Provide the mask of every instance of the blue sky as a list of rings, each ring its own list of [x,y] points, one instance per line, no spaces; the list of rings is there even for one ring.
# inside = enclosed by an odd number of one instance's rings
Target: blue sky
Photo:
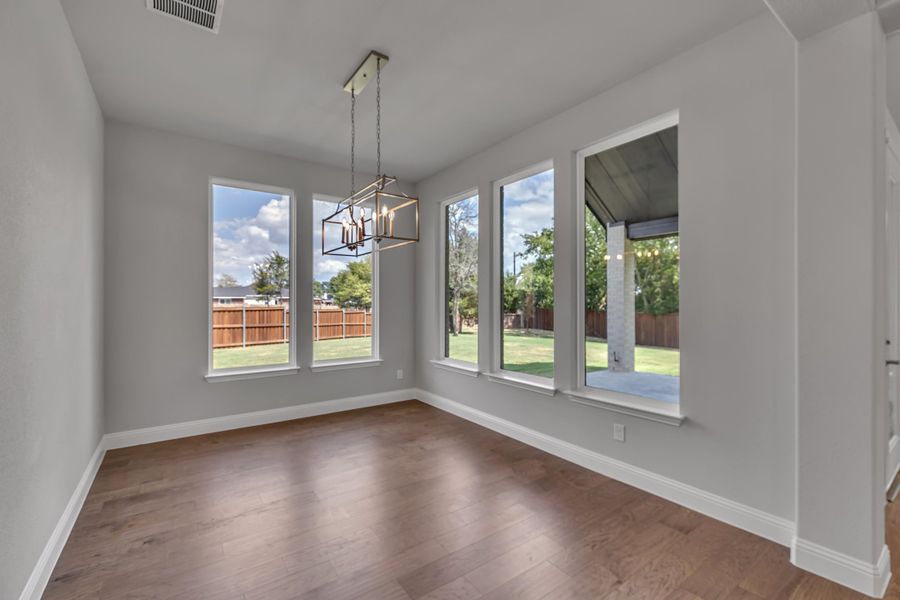
[[[503,269],[505,273],[513,273],[513,253],[525,249],[521,234],[537,232],[544,228],[553,226],[553,208],[554,174],[552,169],[503,186]],[[523,257],[516,257],[516,268],[518,273],[523,263]]]
[[[252,280],[251,266],[265,259],[274,250],[289,256],[290,216],[290,198],[271,193],[213,185],[213,212],[214,234],[213,247],[214,281],[226,273],[236,278],[241,285],[249,285]],[[512,272],[512,252],[521,252],[524,246],[521,234],[534,232],[553,224],[553,171],[549,170],[504,186],[504,271]],[[335,203],[316,199],[313,203],[313,221],[316,225],[312,233],[314,265],[313,279],[327,281],[341,270],[352,258],[321,255],[321,219],[334,211]],[[339,227],[327,231],[329,245],[339,241]],[[522,265],[522,259],[517,257],[517,266]]]
[[[260,262],[275,249],[283,255],[289,256],[290,222],[290,197],[271,193],[213,185],[213,226],[214,232],[213,247],[214,283],[223,274],[230,274],[242,285],[249,285],[252,280],[251,266]]]
[[[357,259],[330,255],[322,256],[322,239],[321,220],[331,215],[336,208],[336,203],[319,199],[313,199],[313,279],[325,282],[329,280],[341,270],[346,264],[355,260],[367,260],[368,256]],[[337,225],[326,229],[326,247],[334,247],[340,245],[341,229]]]
[[[252,265],[260,262],[275,249],[285,256],[289,256],[290,222],[290,199],[286,196],[218,185],[213,185],[213,212],[214,234],[213,246],[214,282],[223,274],[232,275],[242,285],[249,285],[252,281]],[[334,211],[335,203],[321,200],[313,200],[313,228],[312,237],[314,264],[314,279],[328,281],[354,259],[345,257],[323,256],[321,252],[321,219]],[[326,233],[330,246],[339,243],[340,228],[332,228]]]

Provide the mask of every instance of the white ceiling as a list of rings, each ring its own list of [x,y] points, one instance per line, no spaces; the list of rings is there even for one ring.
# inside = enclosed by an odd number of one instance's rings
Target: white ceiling
[[[287,0],[226,0],[218,36],[147,11],[144,0],[61,0],[104,113],[114,118],[338,166],[349,164],[349,98],[341,86],[371,48],[391,56],[383,75],[383,140],[385,171],[412,180],[420,179],[582,101],[767,9],[761,0]],[[357,112],[362,168],[374,172],[374,86],[369,86],[360,98]]]
[[[802,40],[846,21],[871,10],[875,7],[874,0],[765,0],[767,4],[796,39]],[[882,4],[886,0],[879,0]]]

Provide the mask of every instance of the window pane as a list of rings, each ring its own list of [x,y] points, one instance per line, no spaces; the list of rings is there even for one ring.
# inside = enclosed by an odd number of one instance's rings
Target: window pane
[[[672,127],[585,158],[585,282],[585,386],[631,394],[671,404],[679,403],[680,367],[679,334],[679,240],[677,228],[678,207],[677,127]]]
[[[552,378],[554,374],[553,320],[554,245],[553,238],[553,169],[505,185],[501,189],[502,286],[502,320],[501,369]]]
[[[338,206],[335,202],[318,199],[313,200],[313,361],[321,361],[373,357],[373,278],[371,254],[358,258],[322,254],[322,236],[321,221],[332,214]],[[326,239],[326,246],[331,247],[341,244],[339,228],[327,230],[326,235],[334,235],[337,239]]]
[[[218,185],[212,185],[213,248],[212,331],[213,369],[243,368],[270,365],[287,364],[290,360],[290,197],[269,192]]]
[[[478,279],[478,196],[473,196],[445,206],[445,284],[445,356],[452,359],[474,363],[478,363]]]

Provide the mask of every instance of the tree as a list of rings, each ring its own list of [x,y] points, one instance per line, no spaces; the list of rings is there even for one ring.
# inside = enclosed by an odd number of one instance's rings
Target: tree
[[[477,199],[467,199],[448,205],[446,214],[447,238],[447,267],[446,280],[449,323],[449,331],[456,336],[461,329],[461,306],[466,296],[474,293],[477,287],[478,252],[477,229]]]
[[[316,298],[323,298],[326,293],[326,283],[318,280],[313,280],[313,296]]]
[[[222,288],[235,287],[239,287],[239,282],[231,275],[226,273],[222,273],[217,280],[216,287]]]
[[[679,273],[678,235],[674,235],[655,239],[634,241],[632,247],[635,257],[635,307],[637,312],[655,315],[669,314],[678,311],[679,301],[678,297]],[[607,258],[608,250],[605,229],[590,210],[585,207],[585,309],[589,311],[602,311],[607,309]]]
[[[585,205],[585,311],[606,311],[607,299],[607,262],[605,258],[608,252],[607,247],[606,231],[604,227],[589,209]]]
[[[370,308],[372,304],[372,274],[370,260],[349,262],[344,268],[329,281],[328,288],[338,306],[342,308]]]
[[[522,308],[524,300],[524,292],[519,286],[515,275],[509,273],[504,276],[503,285],[503,313],[516,313]]]
[[[549,227],[537,232],[523,235],[524,245],[524,255],[532,260],[523,265],[521,273],[521,285],[526,295],[531,296],[533,304],[536,308],[552,308],[554,299],[553,293],[554,271],[554,255],[553,228]]]
[[[280,297],[283,289],[288,287],[290,270],[288,259],[275,250],[263,262],[252,267],[253,285],[258,295],[266,296],[267,299]]]
[[[679,264],[678,235],[648,240],[637,241],[632,245],[636,255],[635,279],[636,283],[635,298],[637,312],[655,315],[661,315],[679,312]]]

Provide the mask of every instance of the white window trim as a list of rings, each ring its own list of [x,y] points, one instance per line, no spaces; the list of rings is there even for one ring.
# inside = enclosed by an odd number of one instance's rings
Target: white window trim
[[[357,359],[338,359],[323,361],[319,361],[312,364],[310,368],[314,372],[320,372],[349,369],[367,367],[379,366],[383,364],[383,360],[379,358],[366,357],[362,357]]]
[[[478,377],[481,373],[481,372],[477,365],[469,362],[448,358],[440,359],[432,359],[431,362],[435,367],[452,372],[458,373],[472,377]]]
[[[679,405],[674,405],[640,396],[601,389],[582,387],[576,391],[565,392],[569,399],[577,403],[666,424],[680,426],[686,417],[680,412]]]
[[[445,338],[446,322],[446,244],[446,209],[454,203],[474,197],[479,201],[479,228],[481,223],[480,202],[478,187],[454,195],[440,203],[438,217],[439,223],[438,230],[439,234],[436,241],[437,247],[437,265],[436,269],[437,281],[438,348],[437,355],[431,362],[439,367],[445,367],[449,370],[469,375],[474,372],[476,377],[480,371],[478,367],[479,362],[478,349],[476,344],[476,359],[474,363],[451,358],[446,355]],[[478,279],[478,295],[481,295],[481,281]]]
[[[504,370],[500,370],[486,374],[490,381],[538,393],[549,396],[555,396],[558,391],[555,386],[554,379],[527,374]]]
[[[491,370],[487,377],[493,382],[502,383],[548,395],[555,395],[556,391],[555,376],[556,372],[555,365],[556,356],[554,351],[554,378],[541,377],[502,369],[501,364],[503,336],[503,313],[502,290],[503,277],[502,266],[502,253],[503,243],[501,225],[501,187],[554,168],[553,159],[548,159],[493,182],[492,197],[493,210],[492,219],[492,272],[491,292],[493,312]],[[556,189],[554,172],[554,194]]]
[[[310,334],[309,343],[310,368],[314,372],[318,372],[351,368],[378,366],[382,364],[383,360],[380,355],[380,254],[376,249],[370,254],[372,266],[372,321],[371,354],[367,356],[316,361],[314,357],[314,341]],[[319,201],[338,203],[345,199],[336,196],[314,193],[312,197],[312,202]],[[315,273],[315,252],[321,252],[321,248],[313,248],[309,257],[311,274]],[[314,307],[310,296],[310,314],[313,314]],[[316,221],[313,215],[313,227],[316,227]],[[314,209],[310,212],[314,215]]]
[[[244,380],[296,374],[301,371],[301,367],[293,366],[277,366],[250,369],[238,368],[225,370],[221,369],[206,374],[205,378],[207,382],[213,383]]]
[[[573,401],[621,413],[669,424],[680,425],[685,418],[680,409],[681,403],[672,405],[640,396],[586,386],[585,316],[584,300],[585,290],[585,240],[584,231],[585,223],[584,210],[585,202],[583,181],[585,176],[584,162],[587,157],[659,131],[679,124],[679,111],[674,110],[614,134],[578,151],[576,155],[576,254],[577,258],[576,295],[577,386],[566,395]]]
[[[298,305],[297,290],[297,216],[296,195],[293,189],[219,177],[210,177],[208,183],[208,277],[206,298],[208,319],[207,329],[208,335],[207,345],[208,357],[207,372],[204,378],[208,381],[227,381],[299,373],[297,362],[297,309]],[[290,205],[289,224],[290,229],[289,244],[290,280],[289,289],[291,306],[289,312],[289,359],[287,364],[262,365],[258,367],[240,367],[228,369],[213,369],[213,304],[212,291],[214,287],[214,234],[213,189],[215,185],[288,196]]]

